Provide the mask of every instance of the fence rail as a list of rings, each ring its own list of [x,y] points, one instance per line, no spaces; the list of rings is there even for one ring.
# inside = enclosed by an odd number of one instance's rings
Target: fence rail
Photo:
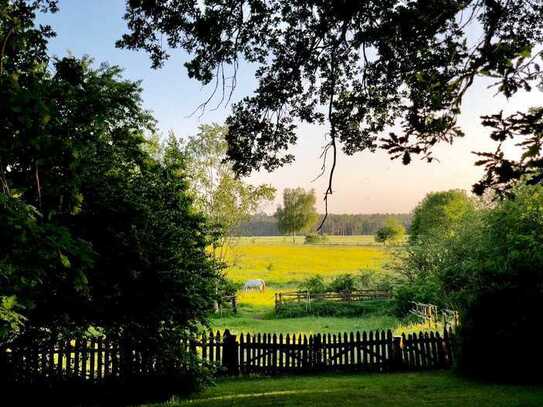
[[[353,290],[355,291],[343,292],[310,293],[306,291],[280,292],[275,294],[275,311],[286,305],[296,303],[309,303],[313,301],[353,302],[364,301],[379,299],[388,299],[392,297],[390,291],[382,290]]]
[[[393,336],[391,331],[379,331],[333,334],[298,335],[252,334],[231,335],[227,329],[224,333],[206,334],[199,338],[183,344],[182,349],[192,355],[198,355],[201,363],[216,365],[219,374],[235,375],[240,374],[259,374],[270,375],[301,372],[344,371],[366,371],[381,372],[446,368],[451,366],[453,358],[451,343],[452,330],[445,330],[443,334],[435,332]],[[151,375],[162,372],[165,366],[162,360],[149,351],[127,342],[120,343],[104,339],[61,342],[39,348],[28,346],[2,351],[2,370],[8,370],[8,380],[19,383],[36,383],[66,381],[98,383],[113,379]],[[183,365],[176,365],[175,369],[183,369]]]

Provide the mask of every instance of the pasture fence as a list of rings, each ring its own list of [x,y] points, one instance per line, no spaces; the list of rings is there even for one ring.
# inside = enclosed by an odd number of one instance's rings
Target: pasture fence
[[[438,322],[442,322],[445,328],[453,326],[456,330],[459,324],[459,315],[458,311],[446,308],[440,310],[436,305],[417,302],[413,301],[410,313],[418,317],[426,324],[430,327],[437,327]]]
[[[180,349],[192,356],[197,356],[198,363],[215,366],[219,375],[259,374],[268,375],[333,371],[364,371],[377,372],[410,371],[449,368],[453,362],[452,333],[450,329],[444,331],[442,335],[438,332],[428,332],[398,336],[394,336],[390,330],[386,331],[355,332],[339,334],[288,335],[278,334],[247,334],[233,335],[228,331],[205,334],[198,338],[183,343]],[[120,342],[100,339],[62,341],[42,346],[13,347],[2,351],[1,369],[8,374],[8,382],[31,384],[56,382],[101,383],[111,380],[124,380],[131,377],[141,377],[159,375],[168,369],[185,369],[182,361],[173,366],[150,351],[130,341]]]
[[[292,304],[309,304],[314,301],[345,302],[356,302],[391,298],[391,292],[386,290],[358,290],[338,292],[311,293],[308,291],[303,291],[281,292],[275,293],[275,312],[279,311],[283,307]]]
[[[229,308],[233,314],[237,314],[237,307],[238,303],[237,301],[237,297],[235,294],[233,295],[224,296],[221,301],[218,302],[217,307],[217,312],[222,315],[223,311],[228,309]]]

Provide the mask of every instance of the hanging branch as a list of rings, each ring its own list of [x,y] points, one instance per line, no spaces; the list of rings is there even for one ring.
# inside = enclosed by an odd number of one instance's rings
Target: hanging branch
[[[337,159],[336,132],[335,122],[333,116],[333,107],[335,91],[335,83],[336,79],[335,74],[335,55],[336,49],[334,48],[331,55],[331,67],[330,71],[331,75],[331,89],[328,110],[328,117],[330,124],[330,141],[325,148],[326,153],[324,156],[324,161],[326,161],[328,150],[332,148],[332,164],[329,175],[328,184],[324,197],[325,209],[325,214],[320,224],[317,229],[318,232],[321,232],[323,226],[328,216],[328,197],[333,194],[332,185]],[[324,169],[326,162],[322,164]]]

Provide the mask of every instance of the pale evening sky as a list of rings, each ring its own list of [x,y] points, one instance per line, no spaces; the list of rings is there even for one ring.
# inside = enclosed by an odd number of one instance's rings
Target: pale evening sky
[[[431,164],[415,160],[407,167],[399,161],[391,161],[385,152],[361,153],[348,158],[340,153],[334,184],[334,193],[329,202],[329,212],[336,213],[410,212],[427,192],[455,188],[470,190],[472,184],[481,177],[482,170],[474,165],[476,158],[470,151],[493,151],[496,145],[488,138],[488,132],[480,124],[479,115],[494,113],[502,109],[506,112],[521,110],[541,103],[541,92],[537,90],[508,99],[500,96],[494,97],[495,90],[487,89],[487,84],[478,81],[466,95],[459,123],[467,135],[452,146],[444,145],[437,148],[436,157],[440,160]],[[175,50],[163,69],[156,70],[150,69],[150,61],[147,53],[117,49],[114,44],[126,30],[123,0],[60,0],[60,10],[57,14],[40,17],[39,22],[51,24],[58,34],[50,43],[50,53],[60,57],[70,53],[78,57],[86,55],[93,57],[96,63],[106,62],[124,67],[124,76],[129,79],[142,81],[144,106],[153,112],[163,136],[171,129],[181,138],[194,133],[200,124],[214,122],[222,123],[230,111],[231,106],[223,106],[215,111],[209,111],[201,118],[197,115],[189,116],[199,104],[207,98],[211,90],[188,78],[183,63],[190,58],[184,51]],[[321,163],[319,156],[324,142],[325,126],[313,126],[301,125],[298,130],[299,141],[292,151],[296,156],[296,163],[269,174],[264,171],[251,175],[251,183],[272,183],[278,190],[276,202],[265,209],[272,210],[280,200],[283,188],[300,186],[317,190],[318,210],[323,211],[321,199],[327,181],[326,176],[311,182],[320,171]],[[255,86],[252,66],[242,65],[238,73],[238,85],[233,96],[234,102],[251,93]]]

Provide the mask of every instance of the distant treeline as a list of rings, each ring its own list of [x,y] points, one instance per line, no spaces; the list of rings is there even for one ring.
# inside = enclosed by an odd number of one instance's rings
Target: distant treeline
[[[408,229],[411,223],[411,214],[329,214],[327,219],[323,227],[323,233],[331,235],[373,235],[380,228],[384,225],[386,219],[392,217],[398,219]],[[277,221],[274,216],[265,214],[257,214],[251,218],[251,220],[240,225],[236,233],[241,236],[272,236],[281,234],[277,227]],[[320,215],[321,220],[323,215]]]

